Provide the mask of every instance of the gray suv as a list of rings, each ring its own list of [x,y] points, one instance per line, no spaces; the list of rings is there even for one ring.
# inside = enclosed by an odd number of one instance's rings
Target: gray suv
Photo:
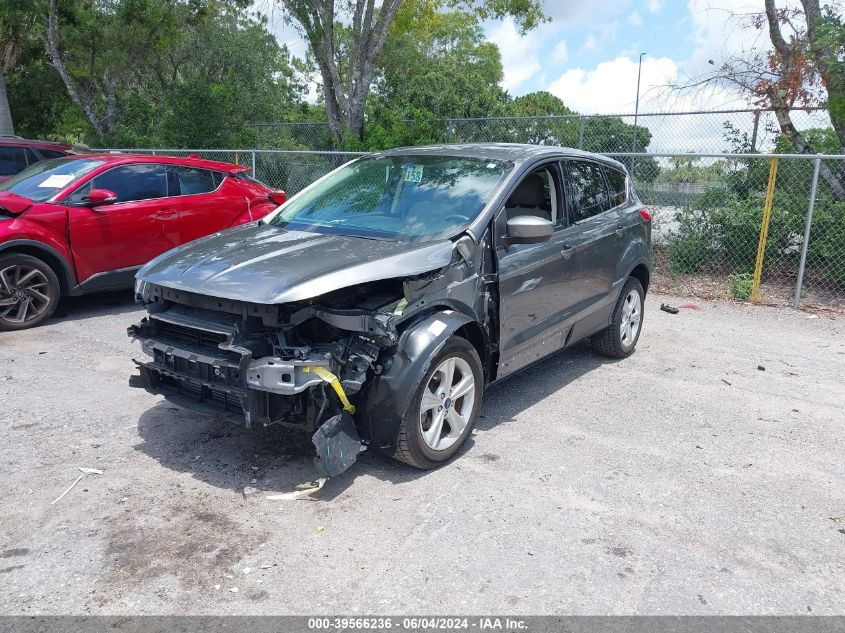
[[[147,306],[148,316],[128,330],[147,356],[131,382],[184,407],[245,422],[246,426],[281,424],[313,433],[318,468],[331,477],[345,470],[368,445],[419,468],[436,468],[457,454],[477,420],[483,388],[589,336],[594,352],[619,359],[633,353],[641,330],[644,299],[650,277],[650,214],[638,199],[624,165],[605,157],[564,148],[506,144],[466,144],[395,149],[358,158],[321,178],[260,221],[208,236],[170,251],[150,262],[136,276],[136,298]]]

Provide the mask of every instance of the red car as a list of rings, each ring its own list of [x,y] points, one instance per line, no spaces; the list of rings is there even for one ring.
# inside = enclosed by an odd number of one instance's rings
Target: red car
[[[16,330],[34,326],[50,317],[62,295],[76,295],[131,286],[136,269],[169,249],[211,233],[261,218],[286,200],[284,192],[275,192],[247,175],[248,167],[198,159],[120,154],[87,154],[42,161],[0,184],[0,330]]]
[[[30,140],[15,136],[0,136],[0,183],[28,167],[45,160],[69,155],[71,151],[71,146],[66,144],[46,141]]]

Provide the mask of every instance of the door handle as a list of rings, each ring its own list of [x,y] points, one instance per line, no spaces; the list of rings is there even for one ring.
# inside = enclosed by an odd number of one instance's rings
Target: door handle
[[[157,211],[154,215],[155,219],[166,220],[172,219],[177,216],[178,212],[176,210],[167,208],[162,208]]]
[[[615,231],[616,235],[621,237],[624,233],[625,229],[625,227],[621,224],[616,227]]]
[[[571,246],[567,244],[564,244],[562,249],[560,253],[563,259],[567,260],[571,258],[575,251],[575,247]]]

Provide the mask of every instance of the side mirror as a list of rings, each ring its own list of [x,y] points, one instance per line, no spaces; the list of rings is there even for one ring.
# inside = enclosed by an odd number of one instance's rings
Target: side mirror
[[[91,206],[95,206],[112,203],[117,201],[117,194],[110,190],[106,189],[95,189],[90,189],[88,196],[88,202]]]
[[[532,216],[517,216],[507,220],[507,239],[509,244],[535,244],[544,242],[549,240],[554,232],[554,226],[552,222],[543,218]]]
[[[279,190],[281,191],[273,191],[268,194],[268,199],[278,205],[284,204],[287,199],[286,192]]]

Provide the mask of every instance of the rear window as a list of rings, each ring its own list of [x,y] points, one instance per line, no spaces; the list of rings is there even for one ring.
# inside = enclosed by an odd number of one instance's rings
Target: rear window
[[[215,190],[222,181],[221,173],[209,170],[190,167],[176,166],[175,169],[179,184],[179,190],[181,195],[193,195],[211,192]]]
[[[59,158],[67,155],[67,152],[59,151],[58,150],[40,149],[40,153],[45,157],[45,159]]]
[[[36,202],[46,201],[63,189],[103,164],[103,160],[89,159],[76,159],[62,158],[39,162],[6,181],[0,184],[0,191],[8,191],[30,199]]]
[[[625,203],[627,199],[627,191],[625,174],[615,169],[608,167],[604,167],[608,183],[611,206],[617,206]]]
[[[584,161],[569,160],[562,163],[564,178],[570,197],[573,212],[576,221],[587,219],[608,210],[611,206],[602,170],[598,164]]]
[[[15,147],[0,147],[0,176],[12,176],[26,169],[27,165],[27,161],[25,152],[23,148]]]

